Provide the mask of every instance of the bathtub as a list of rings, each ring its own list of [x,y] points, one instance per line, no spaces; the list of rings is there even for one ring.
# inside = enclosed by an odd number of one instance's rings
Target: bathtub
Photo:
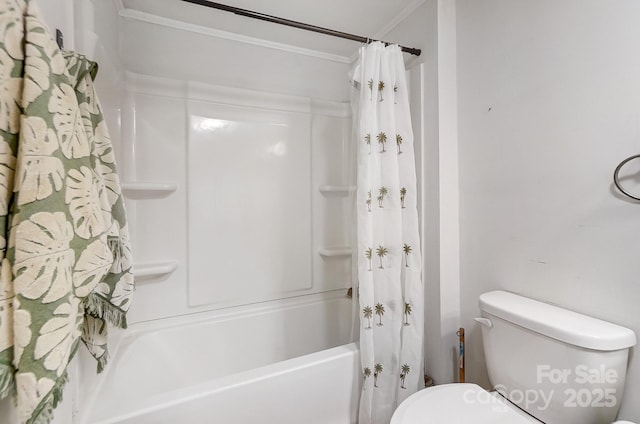
[[[203,424],[242,424],[246,423],[281,424],[331,424],[354,424],[359,394],[359,354],[356,344],[348,344],[351,322],[351,301],[342,294],[338,295],[294,299],[170,320],[136,325],[126,332],[117,345],[109,365],[91,393],[86,394],[79,407],[79,424],[154,424],[158,423]]]

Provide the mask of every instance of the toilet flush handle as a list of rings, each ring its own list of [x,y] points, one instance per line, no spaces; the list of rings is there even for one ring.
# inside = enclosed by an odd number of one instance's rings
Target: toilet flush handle
[[[493,324],[491,320],[487,318],[474,318],[475,321],[486,327],[491,328],[493,327]]]

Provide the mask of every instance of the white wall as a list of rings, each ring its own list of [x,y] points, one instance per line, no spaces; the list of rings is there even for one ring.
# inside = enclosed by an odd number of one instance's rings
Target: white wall
[[[640,316],[637,312],[640,295],[640,204],[622,200],[612,188],[612,172],[619,161],[640,151],[640,24],[640,3],[634,0],[565,0],[561,2],[550,0],[457,0],[458,111],[460,156],[461,291],[462,321],[467,328],[468,379],[487,383],[479,329],[471,319],[478,314],[477,295],[496,288],[510,290],[627,326],[640,335]],[[621,418],[640,421],[640,362],[635,354],[631,361]]]

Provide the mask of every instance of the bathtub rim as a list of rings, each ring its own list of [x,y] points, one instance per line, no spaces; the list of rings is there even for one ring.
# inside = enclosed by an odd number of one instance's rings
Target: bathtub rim
[[[347,297],[345,288],[327,292],[304,295],[281,299],[194,313],[131,324],[127,330],[109,328],[114,331],[110,335],[110,344],[109,348],[110,362],[101,374],[90,376],[98,381],[92,388],[83,390],[80,384],[76,384],[76,393],[90,392],[81,402],[78,398],[78,413],[76,422],[82,424],[88,423],[93,409],[104,386],[113,372],[115,362],[122,359],[122,350],[126,354],[126,348],[136,341],[139,337],[177,328],[186,328],[265,314],[333,301],[344,301],[353,302],[353,299]],[[77,365],[84,372],[94,372],[95,363],[85,364]],[[298,358],[292,358],[287,360],[281,361],[255,368],[256,370]],[[221,379],[253,370],[254,369],[219,377]],[[80,360],[84,359],[91,361],[89,355],[78,355]],[[300,356],[300,358],[324,351],[324,350]],[[348,318],[353,321],[352,313]],[[354,343],[351,337],[348,342]],[[353,322],[349,325],[353,328]]]
[[[359,363],[360,359],[359,342],[352,342],[347,344],[297,357],[233,374],[195,385],[181,388],[150,397],[142,401],[139,408],[134,411],[125,412],[110,418],[89,422],[90,416],[81,421],[82,424],[117,424],[124,420],[136,418],[142,415],[163,410],[183,403],[199,399],[223,391],[241,387],[249,384],[323,364],[331,361],[351,357]],[[357,367],[354,371],[354,378],[358,378]],[[360,385],[359,379],[356,384]]]

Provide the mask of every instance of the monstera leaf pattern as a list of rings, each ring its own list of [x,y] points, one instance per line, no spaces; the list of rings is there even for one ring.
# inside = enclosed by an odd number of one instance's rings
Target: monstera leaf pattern
[[[20,102],[14,95],[21,89],[22,83],[22,79],[13,77],[15,63],[12,57],[5,50],[0,50],[0,127],[13,133],[17,132],[19,124],[20,112],[19,108],[14,106]]]
[[[75,94],[73,89],[70,85],[63,84],[53,88],[51,98],[48,106],[49,112],[54,115],[53,121],[55,128],[59,135],[59,140],[61,149],[66,158],[70,159],[75,158],[81,158],[89,155],[90,151],[90,147],[85,137],[79,137],[79,129],[81,125],[81,119],[75,98]]]
[[[71,224],[66,220],[66,216],[60,212],[54,213],[40,212],[33,215],[30,219],[19,224],[17,230],[17,238],[14,271],[16,276],[14,280],[15,292],[29,299],[37,299],[46,294],[41,302],[50,303],[58,300],[68,293],[68,284],[71,279],[71,271],[68,264],[74,260],[74,252],[69,246],[74,234]]]
[[[18,198],[18,203],[22,205],[47,198],[55,191],[59,191],[63,184],[65,171],[62,162],[52,154],[58,149],[55,132],[47,126],[46,122],[41,117],[29,117],[23,121],[21,142],[24,154],[23,166],[17,178],[16,184],[21,194]]]
[[[78,309],[79,303],[79,298],[72,297],[70,303],[63,303],[56,308],[53,313],[53,317],[44,324],[41,328],[35,345],[34,358],[37,360],[44,358],[43,366],[48,370],[55,371],[57,376],[61,376],[65,370],[69,360],[72,344],[80,336],[80,325],[83,318]]]
[[[103,358],[107,353],[107,327],[104,320],[88,315],[87,315],[83,321],[82,330],[82,335],[84,340],[90,339],[94,342],[90,346],[92,355],[97,358]]]
[[[17,375],[16,378],[17,398],[24,400],[25,405],[29,406],[22,409],[18,409],[18,419],[20,423],[27,422],[33,413],[38,404],[38,401],[52,390],[55,386],[55,381],[50,378],[44,377],[37,379],[36,374],[28,372],[30,373],[22,373]]]
[[[0,214],[5,215],[8,211],[8,206],[9,194],[12,190],[13,184],[13,177],[15,169],[15,158],[8,143],[4,139],[0,134]]]
[[[122,234],[120,238],[120,249],[112,248],[115,252],[112,266],[110,272],[114,274],[119,274],[132,268],[132,257],[131,244],[129,238],[128,228],[126,225],[120,231],[118,222],[115,220],[112,226],[108,233],[112,241],[114,236],[115,235]]]
[[[121,195],[121,189],[117,173],[113,172],[111,167],[104,165],[96,165],[96,170],[102,178],[104,184],[103,189],[106,194],[108,201],[110,206],[112,206],[120,199]]]
[[[79,259],[76,263],[73,273],[73,283],[76,296],[83,298],[89,295],[100,282],[112,266],[113,259],[113,255],[105,241],[106,237],[93,241],[82,253]]]
[[[131,267],[131,248],[113,150],[92,81],[98,67],[83,56],[71,53],[62,53],[44,25],[32,0],[17,0],[2,3],[0,7],[0,348],[0,399],[16,393],[18,423],[45,424],[51,422],[53,406],[58,404],[67,376],[66,369],[81,339],[97,361],[99,372],[107,363],[107,323],[126,328],[126,316],[134,289]]]
[[[19,304],[14,306],[17,309],[13,316],[14,328],[15,328],[14,349],[14,356],[16,361],[20,361],[25,348],[31,343],[32,333],[30,328],[32,323],[31,315],[29,311],[19,308]]]
[[[106,137],[107,131],[106,123],[102,120],[97,126],[95,130],[93,141],[93,148],[92,155],[99,157],[103,163],[112,164],[115,162],[115,159],[112,145],[110,139]]]
[[[0,267],[0,325],[4,322],[10,322],[14,320],[13,305],[14,295],[12,287],[11,289],[12,278],[11,267],[9,262],[6,258],[2,260],[2,264]],[[0,331],[0,352],[5,351],[13,346],[14,339],[13,336],[13,331]]]
[[[133,281],[133,276],[130,272],[116,285],[111,297],[111,301],[114,305],[123,308],[130,306],[128,304],[131,300],[134,288]]]
[[[34,45],[30,44],[26,46],[27,54],[31,59],[25,64],[25,76],[24,80],[26,96],[23,97],[23,101],[28,104],[39,97],[44,91],[48,90],[50,86],[50,82],[49,78],[50,72],[49,66],[46,60],[41,57],[38,49]]]
[[[67,66],[64,58],[56,43],[51,43],[52,39],[51,35],[46,31],[41,31],[34,28],[34,30],[29,32],[28,36],[29,40],[28,47],[36,47],[43,58],[47,61],[52,76],[67,74]],[[27,56],[30,61],[35,52],[27,51]],[[24,75],[28,76],[27,71]]]
[[[65,202],[69,205],[75,231],[81,238],[88,239],[94,237],[104,232],[105,226],[96,185],[94,183],[94,173],[90,168],[83,166],[79,170],[73,169],[68,172],[66,188]]]
[[[20,60],[24,58],[23,43],[23,15],[19,7],[23,7],[17,3],[19,2],[7,2],[6,6],[0,12],[0,34],[4,35],[3,40],[4,45],[2,51],[12,57],[13,59]]]

